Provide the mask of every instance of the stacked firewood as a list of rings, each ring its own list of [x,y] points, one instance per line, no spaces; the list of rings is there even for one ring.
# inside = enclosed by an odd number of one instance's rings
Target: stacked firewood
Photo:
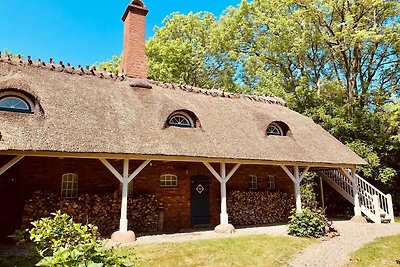
[[[247,225],[266,224],[287,222],[291,211],[294,206],[294,197],[290,194],[281,192],[259,191],[235,191],[228,195],[227,202],[229,218],[233,225]]]
[[[23,217],[22,227],[26,228],[30,227],[30,223],[41,218],[50,216],[51,213],[59,210],[70,215],[74,221],[84,224],[90,223],[99,227],[99,230],[102,235],[109,235],[118,230],[121,210],[121,198],[119,193],[100,195],[83,194],[76,199],[65,199],[56,194],[42,191],[36,191],[29,200],[25,203]],[[128,219],[129,229],[139,233],[154,232],[158,231],[159,218],[159,214],[162,209],[162,204],[158,201],[154,195],[149,194],[128,198]]]

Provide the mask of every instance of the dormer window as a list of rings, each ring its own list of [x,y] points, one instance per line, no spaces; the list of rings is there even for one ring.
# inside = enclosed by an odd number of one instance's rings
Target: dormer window
[[[168,120],[168,125],[173,126],[179,127],[194,128],[195,126],[193,120],[190,115],[185,112],[181,111],[178,111],[171,114]]]
[[[269,135],[282,136],[283,134],[282,128],[276,123],[272,123],[268,125],[266,132],[267,135]]]
[[[4,93],[0,94],[0,110],[3,111],[15,112],[26,113],[31,113],[33,112],[33,108],[34,106],[32,102],[27,99],[23,95],[16,92],[11,92],[9,93]]]

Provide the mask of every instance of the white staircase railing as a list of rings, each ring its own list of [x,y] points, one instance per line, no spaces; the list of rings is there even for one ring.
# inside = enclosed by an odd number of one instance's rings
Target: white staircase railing
[[[361,211],[375,223],[388,222],[394,222],[394,217],[392,199],[390,194],[385,194],[379,190],[356,173],[355,178],[357,182],[358,196]],[[345,175],[340,170],[327,170],[319,171],[318,173],[324,180],[354,205],[354,195],[353,182]]]

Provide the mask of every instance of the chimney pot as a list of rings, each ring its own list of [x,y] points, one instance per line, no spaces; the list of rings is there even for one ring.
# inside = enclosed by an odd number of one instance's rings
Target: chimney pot
[[[148,77],[148,60],[145,51],[145,22],[148,11],[142,0],[133,0],[128,6],[122,18],[124,25],[123,51],[122,56],[122,60],[120,72],[130,77],[145,79]]]

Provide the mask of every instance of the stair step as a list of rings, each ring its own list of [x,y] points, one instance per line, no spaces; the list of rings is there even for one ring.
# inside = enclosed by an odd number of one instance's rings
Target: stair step
[[[372,220],[378,223],[377,218],[378,215],[382,223],[391,223],[393,219],[391,219],[389,214],[393,214],[393,207],[391,195],[386,195],[380,191],[357,174],[352,174],[356,179],[358,187],[359,201],[361,211]],[[353,204],[356,200],[354,199],[353,180],[349,178],[350,175],[346,174],[346,170],[342,169],[332,170],[326,169],[318,172],[318,174],[325,182],[331,186],[349,201]],[[385,210],[379,207],[384,204]]]

